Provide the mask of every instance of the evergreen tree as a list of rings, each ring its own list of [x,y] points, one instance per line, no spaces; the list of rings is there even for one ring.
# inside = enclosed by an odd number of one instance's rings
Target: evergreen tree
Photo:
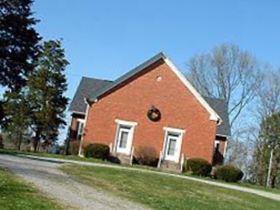
[[[4,115],[4,111],[3,104],[4,104],[3,101],[0,100],[0,126],[3,122]]]
[[[32,112],[32,129],[35,133],[34,144],[34,150],[37,151],[38,143],[42,141],[47,144],[57,140],[58,130],[66,124],[64,119],[65,117],[64,112],[68,103],[68,99],[63,95],[67,89],[67,84],[66,77],[64,73],[65,69],[69,62],[65,59],[64,50],[61,46],[61,41],[49,41],[43,43],[42,50],[38,58],[38,64],[35,70],[28,80],[28,98]]]
[[[20,151],[21,146],[24,136],[28,131],[28,130],[30,123],[30,112],[29,103],[26,97],[26,93],[22,90],[23,91],[6,92],[4,97],[5,101],[5,103],[3,103],[3,108],[5,112],[6,115],[5,120],[3,124],[3,129],[12,140],[16,143],[18,151],[19,149]]]
[[[40,40],[39,34],[35,31],[34,26],[37,21],[32,17],[31,6],[33,2],[32,0],[0,0],[0,85],[5,86],[14,91],[19,89],[26,84],[26,78],[29,73],[34,69],[34,62],[33,62],[36,57],[38,50],[38,43]]]
[[[280,184],[280,113],[275,113],[263,120],[259,137],[259,144],[255,151],[254,157],[255,159],[255,169],[257,173],[257,180],[260,185],[265,185],[267,177],[269,165],[271,155],[271,151],[273,151],[272,165],[271,176],[271,185],[273,188],[276,184]]]
[[[39,47],[38,43],[41,39],[36,31],[35,32],[34,25],[36,24],[37,20],[32,17],[31,6],[33,2],[32,0],[0,0],[0,85],[8,88],[10,92],[16,91],[15,95],[20,93],[20,89],[25,86],[27,77],[34,69],[34,62],[38,53]],[[3,101],[0,101],[0,125],[2,124],[6,114],[3,107]],[[7,93],[6,98],[10,96],[15,96]],[[11,118],[10,113],[8,113],[10,119]],[[14,101],[13,97],[10,101]],[[14,114],[18,114],[15,111]]]

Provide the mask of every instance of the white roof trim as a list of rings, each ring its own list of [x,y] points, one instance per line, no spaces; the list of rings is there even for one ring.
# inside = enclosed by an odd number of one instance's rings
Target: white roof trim
[[[178,77],[181,81],[190,91],[202,105],[209,113],[210,115],[210,120],[216,121],[220,124],[222,121],[221,117],[217,114],[205,100],[192,85],[186,78],[177,68],[170,59],[166,57],[164,60],[171,69]]]

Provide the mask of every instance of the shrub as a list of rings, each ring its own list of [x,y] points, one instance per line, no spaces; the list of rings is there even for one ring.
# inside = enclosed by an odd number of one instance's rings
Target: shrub
[[[238,168],[234,166],[230,165],[223,165],[225,166],[221,166],[217,167],[217,168],[214,174],[215,178],[226,181],[227,182],[237,182],[241,180],[243,176],[243,172]]]
[[[141,165],[156,166],[157,166],[158,162],[158,156],[154,148],[150,147],[140,147],[136,149],[135,156],[135,162]]]
[[[89,145],[85,147],[84,151],[85,157],[91,158],[95,158],[104,160],[108,158],[109,156],[110,150],[109,146],[103,144],[95,143],[93,144],[89,144]]]
[[[193,173],[191,174],[202,176],[208,176],[210,173],[212,169],[212,167],[210,163],[206,160],[201,158],[191,158],[187,160],[186,160],[185,164],[184,171],[190,171]]]
[[[121,162],[119,158],[115,156],[109,155],[107,159],[109,162],[113,163],[120,164]]]

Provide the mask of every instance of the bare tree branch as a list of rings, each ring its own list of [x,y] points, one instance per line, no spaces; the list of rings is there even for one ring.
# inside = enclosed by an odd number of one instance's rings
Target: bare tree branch
[[[246,51],[242,51],[238,46],[231,44],[223,44],[214,48],[211,52],[195,56],[189,60],[187,76],[193,84],[201,93],[203,95],[220,98],[224,99],[228,107],[228,112],[230,116],[230,123],[231,128],[244,109],[254,98],[261,83],[260,66],[254,57]]]

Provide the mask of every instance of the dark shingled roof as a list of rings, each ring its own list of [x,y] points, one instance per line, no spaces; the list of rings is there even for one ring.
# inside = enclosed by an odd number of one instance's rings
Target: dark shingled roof
[[[121,76],[114,81],[108,85],[101,88],[95,92],[91,92],[89,99],[89,101],[93,102],[97,98],[113,88],[117,86],[131,77],[136,74],[140,72],[144,69],[148,67],[152,64],[161,59],[165,59],[167,57],[163,54],[165,53],[160,52],[140,65],[139,65],[135,68],[131,70],[125,74]]]
[[[99,90],[99,89],[112,83],[112,81],[98,79],[85,77],[82,77],[82,78],[76,92],[72,101],[69,108],[69,111],[80,113],[85,113],[86,111],[86,104],[84,100],[84,98],[88,98],[90,95],[91,94]]]
[[[213,98],[208,97],[204,96],[203,97],[207,102],[215,111],[221,118],[222,119],[222,123],[217,127],[217,131],[216,133],[221,135],[230,136],[231,134],[229,120],[228,113],[228,109],[226,103],[223,99]]]

